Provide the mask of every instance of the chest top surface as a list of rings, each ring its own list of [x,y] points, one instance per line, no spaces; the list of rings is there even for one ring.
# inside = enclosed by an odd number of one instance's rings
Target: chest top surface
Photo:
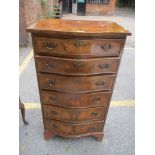
[[[37,33],[44,33],[55,34],[76,35],[80,36],[85,35],[90,36],[111,35],[120,35],[124,36],[131,35],[131,33],[127,30],[122,27],[116,23],[107,21],[91,21],[73,20],[54,19],[42,19],[44,20],[39,20],[28,28],[27,30],[28,32]]]

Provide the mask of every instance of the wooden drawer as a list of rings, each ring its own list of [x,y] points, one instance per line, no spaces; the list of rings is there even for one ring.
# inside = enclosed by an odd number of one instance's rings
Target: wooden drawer
[[[94,91],[107,90],[111,90],[112,88],[113,83],[114,79],[114,75],[110,75],[87,77],[78,77],[64,76],[49,74],[43,74],[38,73],[39,81],[42,90],[43,89],[54,90],[66,92],[87,92]]]
[[[116,73],[119,61],[119,58],[109,58],[91,59],[68,59],[52,57],[40,56],[36,56],[36,62],[38,70],[38,72],[57,73],[61,74],[78,75],[87,75],[94,74],[111,73]]]
[[[48,119],[44,119],[45,130],[51,130],[54,134],[54,132],[57,133],[71,135],[76,135],[87,134],[93,132],[102,132],[104,124],[105,123],[101,121],[97,121],[86,123],[74,124],[62,122]]]
[[[64,93],[52,91],[43,91],[41,92],[42,98],[42,103],[44,104],[55,105],[63,107],[78,108],[91,107],[98,106],[102,106],[107,108],[109,104],[109,101],[111,96],[111,92],[106,92],[82,93]]]
[[[80,109],[64,108],[59,107],[55,106],[47,105],[43,105],[43,113],[44,113],[43,117],[46,118],[51,119],[55,119],[64,121],[73,122],[73,121],[76,122],[88,121],[97,120],[104,120],[106,111],[106,108],[102,107],[85,108]]]
[[[81,58],[81,56],[98,56],[96,57],[105,56],[118,56],[122,47],[124,43],[124,39],[98,39],[86,40],[68,39],[62,39],[46,37],[34,37],[33,41],[34,41],[33,45],[34,43],[35,52],[40,53],[46,53],[54,55],[71,56],[72,56],[75,58],[76,56]]]

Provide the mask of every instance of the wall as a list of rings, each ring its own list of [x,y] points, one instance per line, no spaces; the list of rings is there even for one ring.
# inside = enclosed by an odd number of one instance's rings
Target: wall
[[[86,6],[86,15],[113,15],[115,8],[116,0],[109,0],[109,4],[91,4],[87,3]]]
[[[28,42],[27,37],[28,39],[28,34],[26,32],[26,27],[25,16],[24,1],[23,0],[19,0],[19,46],[27,46]]]
[[[41,9],[40,0],[19,0],[19,45],[22,46],[27,46],[30,42],[31,44],[31,38],[26,31],[26,28],[35,22],[39,17],[41,13]]]

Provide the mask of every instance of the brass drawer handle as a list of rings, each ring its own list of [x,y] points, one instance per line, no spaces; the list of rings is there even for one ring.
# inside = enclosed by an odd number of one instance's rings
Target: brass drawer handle
[[[59,113],[55,111],[51,111],[51,114],[56,116],[60,114]]]
[[[92,112],[91,115],[93,116],[97,116],[99,114],[96,112]]]
[[[45,44],[44,44],[47,49],[53,49],[57,47],[57,44],[53,43],[46,42]]]
[[[99,87],[101,87],[105,85],[105,82],[104,81],[100,81],[95,84]]]
[[[104,69],[109,68],[111,66],[108,64],[101,64],[100,63],[99,68]]]
[[[91,127],[89,128],[88,129],[89,132],[97,131],[97,128],[95,127]]]
[[[57,84],[56,80],[49,80],[46,82],[50,85],[56,85]]]
[[[49,68],[54,68],[58,65],[55,64],[52,64],[48,63],[45,65]]]
[[[112,45],[110,44],[102,44],[101,47],[103,49],[111,49],[112,47]]]
[[[101,101],[101,97],[95,97],[91,100],[94,102],[96,102]]]
[[[52,127],[56,129],[57,127],[58,129],[58,125],[54,124],[52,124]]]
[[[50,96],[49,99],[54,101],[58,99],[57,98],[56,96]]]

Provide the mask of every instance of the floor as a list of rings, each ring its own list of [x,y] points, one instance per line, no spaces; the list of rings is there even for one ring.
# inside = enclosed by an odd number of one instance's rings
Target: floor
[[[57,136],[52,139],[45,141],[43,137],[43,126],[41,112],[40,107],[40,103],[35,72],[34,61],[31,47],[27,48],[20,48],[19,56],[20,72],[20,96],[22,101],[26,106],[26,118],[30,124],[26,127],[23,123],[20,115],[19,131],[20,139],[19,138],[20,145],[19,147],[20,155],[86,155],[134,155],[135,145],[134,133],[135,123],[134,121],[135,113],[134,101],[135,87],[134,83],[135,79],[134,70],[135,66],[134,65],[135,61],[134,59],[135,55],[134,42],[134,22],[135,24],[134,15],[134,11],[131,9],[120,9],[116,11],[114,16],[80,16],[70,15],[62,17],[67,20],[68,19],[77,20],[75,19],[100,20],[112,20],[124,26],[131,31],[133,35],[127,39],[127,43],[125,47],[124,52],[115,86],[111,104],[108,115],[104,130],[105,134],[104,138],[102,142],[98,142],[92,137],[86,137],[75,139],[67,139]]]

